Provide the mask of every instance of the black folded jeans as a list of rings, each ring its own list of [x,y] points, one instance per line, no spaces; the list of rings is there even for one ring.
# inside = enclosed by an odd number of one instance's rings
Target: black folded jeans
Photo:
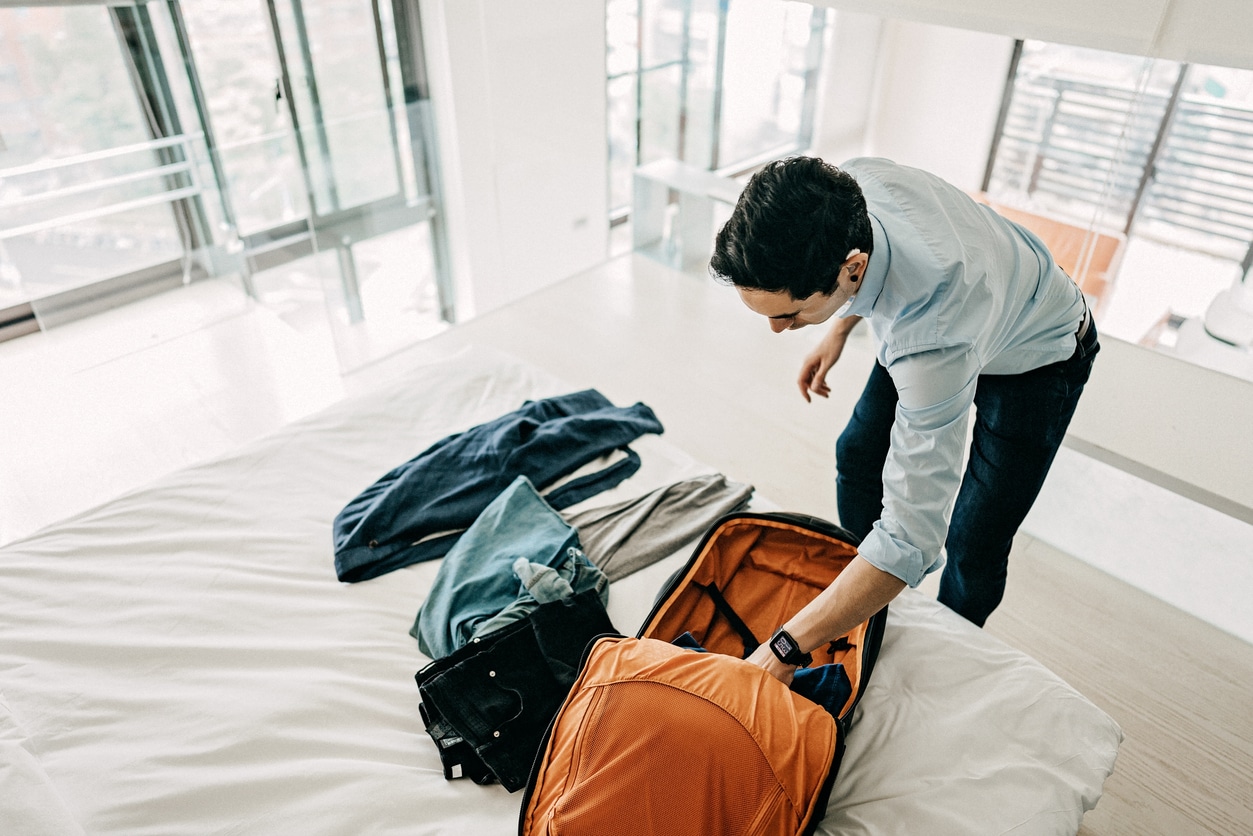
[[[420,711],[428,732],[437,745],[447,780],[465,775],[481,785],[496,780],[511,793],[525,786],[544,734],[577,678],[585,649],[598,635],[617,634],[595,590],[588,590],[564,600],[542,604],[527,617],[472,641],[453,653],[426,666],[415,675],[421,697]]]

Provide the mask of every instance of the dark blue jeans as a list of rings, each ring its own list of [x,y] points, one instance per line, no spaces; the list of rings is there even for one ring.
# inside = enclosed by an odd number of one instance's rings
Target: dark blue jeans
[[[1097,329],[1092,323],[1071,358],[1017,375],[980,375],[974,400],[976,411],[970,455],[956,499],[946,541],[947,563],[941,578],[939,601],[980,627],[1002,600],[1012,539],[1036,499],[1069,424],[1099,348]],[[877,362],[851,417],[836,444],[837,504],[841,525],[863,539],[882,514],[883,474],[897,402],[897,392],[886,369]]]
[[[547,493],[544,499],[558,511],[623,482],[640,468],[640,457],[626,445],[645,433],[662,433],[663,427],[649,407],[641,403],[619,409],[594,388],[523,404],[520,408],[493,420],[439,440],[418,455],[388,472],[347,504],[333,519],[334,564],[340,581],[359,582],[422,561],[443,557],[486,507],[520,475],[527,476],[540,491],[583,466],[621,447],[626,456],[597,472],[580,476]]]

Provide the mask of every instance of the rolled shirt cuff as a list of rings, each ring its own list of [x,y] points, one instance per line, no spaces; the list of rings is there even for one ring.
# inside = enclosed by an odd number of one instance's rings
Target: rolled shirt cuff
[[[893,537],[884,530],[880,522],[876,522],[873,528],[858,548],[859,555],[875,567],[896,577],[911,587],[917,587],[928,574],[943,567],[944,561],[942,554],[927,556],[920,549],[905,541]]]

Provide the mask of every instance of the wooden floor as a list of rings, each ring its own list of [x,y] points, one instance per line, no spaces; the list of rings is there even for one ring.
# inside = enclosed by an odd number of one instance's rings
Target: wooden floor
[[[242,330],[232,321],[200,329],[198,343],[218,328],[227,328],[232,348],[210,347],[217,360],[198,377],[164,370],[157,377],[167,397],[149,399],[152,413],[139,414],[157,371],[155,356],[166,346],[190,352],[187,342],[173,339],[137,349],[77,376],[94,383],[92,392],[63,380],[50,399],[37,392],[31,402],[46,410],[23,423],[0,415],[0,457],[30,466],[23,473],[51,472],[50,484],[76,485],[74,494],[54,498],[16,489],[0,491],[0,514],[18,535],[36,526],[41,508],[90,504],[245,441],[343,396],[383,383],[412,364],[438,360],[471,344],[495,346],[561,377],[573,386],[597,388],[617,403],[647,402],[663,420],[667,440],[784,507],[834,519],[833,445],[874,361],[870,337],[859,328],[829,378],[833,397],[807,405],[793,383],[802,357],[820,336],[817,328],[776,335],[726,287],[630,255],[482,316],[341,379],[331,358],[315,369],[310,348],[297,344],[289,358],[264,372],[236,373],[235,368],[257,368],[262,352],[275,350],[267,331]],[[1253,835],[1253,647],[1024,534],[1015,543],[1006,600],[988,623],[988,631],[1037,658],[1112,715],[1126,733],[1115,771],[1097,808],[1087,815],[1081,833],[1091,836]],[[34,350],[0,350],[0,380],[34,381],[5,369],[5,356],[29,371]],[[127,416],[110,418],[95,396],[126,403]],[[50,439],[35,458],[17,431]],[[25,519],[13,518],[10,506],[25,510]],[[187,367],[186,355],[170,361]]]
[[[1119,721],[1125,736],[1113,775],[1107,780],[1103,800],[1085,818],[1081,834],[1088,836],[1145,836],[1157,834],[1253,834],[1253,647],[1038,541],[1027,539],[1014,549],[1006,600],[986,625],[989,632],[1036,657]]]

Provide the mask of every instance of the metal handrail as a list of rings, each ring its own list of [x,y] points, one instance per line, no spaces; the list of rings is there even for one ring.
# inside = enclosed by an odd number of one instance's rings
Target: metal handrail
[[[0,228],[0,241],[42,231],[163,203],[170,203],[203,194],[203,187],[196,184],[173,189],[165,188],[159,193],[7,228]],[[29,206],[60,198],[98,192],[117,186],[157,178],[167,178],[185,173],[196,183],[194,162],[188,149],[183,161],[154,166],[142,170],[14,198],[4,202],[3,209]],[[203,137],[203,133],[192,133],[110,148],[66,158],[51,160],[0,170],[0,180],[70,168],[89,163],[177,146],[189,146],[191,142]]]
[[[119,213],[156,204],[171,202],[192,197],[201,193],[201,187],[185,188],[85,211],[9,229],[0,230],[0,241],[43,230]]]
[[[2,205],[5,210],[55,199],[104,190],[114,186],[137,182],[153,177],[162,176],[171,176],[183,173],[191,173],[192,165],[189,161],[159,166],[155,168],[100,180],[96,180],[73,186],[7,200]]]
[[[195,132],[138,143],[90,152],[72,157],[44,161],[0,170],[0,179],[19,176],[107,159],[148,150],[156,150],[182,144],[186,144],[204,137],[203,133]]]

